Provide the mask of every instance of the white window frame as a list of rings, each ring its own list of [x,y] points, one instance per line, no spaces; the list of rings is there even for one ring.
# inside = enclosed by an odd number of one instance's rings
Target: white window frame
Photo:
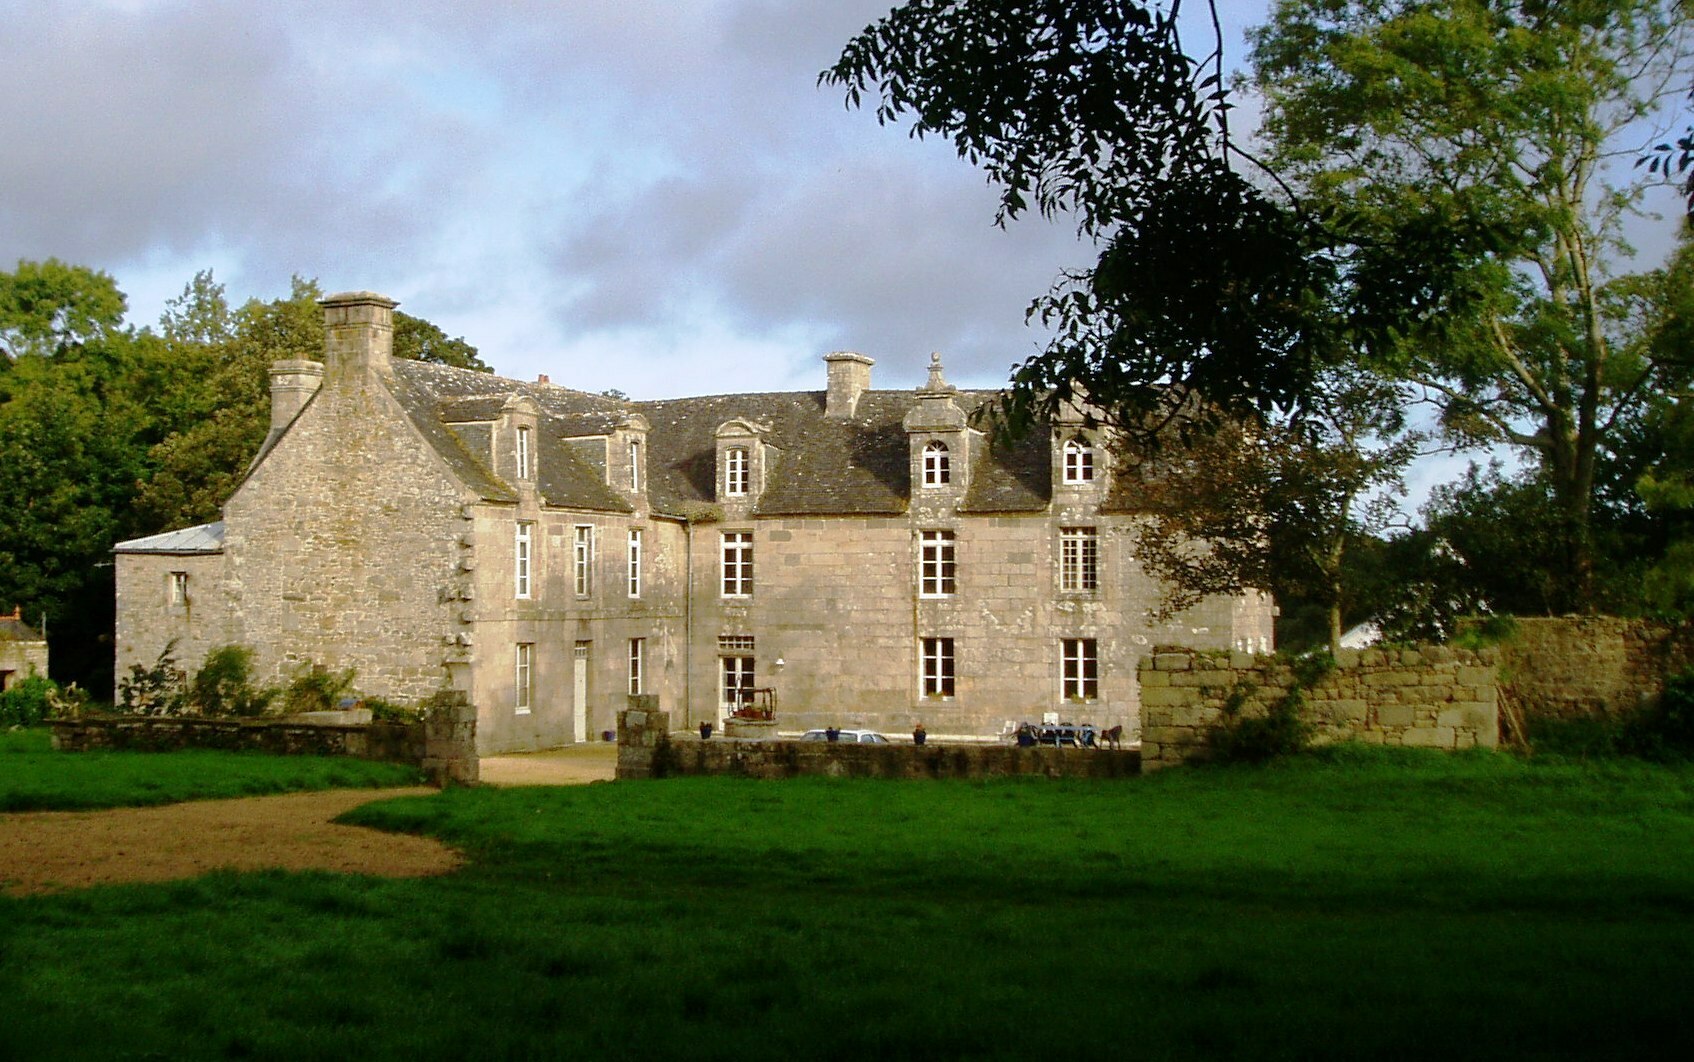
[[[514,537],[514,597],[521,600],[531,599],[532,594],[532,573],[533,567],[534,521],[516,521]]]
[[[1081,484],[1093,482],[1095,476],[1093,446],[1083,439],[1074,437],[1064,442],[1063,453],[1063,482],[1067,484]]]
[[[591,597],[593,590],[594,534],[594,526],[589,524],[579,524],[573,526],[573,583],[575,596],[582,598]]]
[[[630,638],[628,646],[628,693],[633,696],[641,695],[644,691],[645,638]]]
[[[750,598],[753,593],[753,535],[751,531],[722,532],[720,538],[720,586],[722,598]]]
[[[627,587],[628,598],[639,599],[642,595],[642,561],[643,533],[641,528],[630,528],[628,534]]]
[[[1099,591],[1100,551],[1098,531],[1095,527],[1066,527],[1060,529],[1060,591],[1066,593],[1093,594]]]
[[[950,457],[950,449],[945,443],[938,440],[933,440],[925,445],[922,455],[922,483],[925,488],[939,488],[951,483]]]
[[[1063,638],[1061,642],[1061,698],[1066,701],[1092,702],[1098,700],[1099,661],[1097,640],[1090,638]]]
[[[743,497],[749,493],[750,483],[750,463],[748,450],[743,447],[731,447],[725,451],[725,495],[729,497]]]
[[[518,479],[527,480],[532,477],[532,451],[531,442],[532,430],[526,426],[519,426],[516,431],[515,453]]]
[[[956,536],[952,530],[928,530],[920,532],[919,593],[920,598],[948,598],[957,594]]]
[[[641,465],[642,449],[640,440],[630,440],[628,444],[629,474],[629,483],[631,492],[640,492],[642,488],[642,469]]]
[[[185,571],[171,571],[168,576],[167,583],[167,596],[169,605],[177,607],[185,607],[189,602],[189,573]]]
[[[739,692],[754,689],[757,659],[751,655],[720,655],[719,709],[722,713],[732,712],[744,703]]]
[[[533,687],[534,643],[519,642],[515,647],[514,674],[514,712],[521,715],[528,714],[532,711]]]
[[[949,699],[955,696],[956,686],[956,652],[955,640],[950,637],[923,637],[920,641],[921,671],[921,693],[925,698],[940,699]]]

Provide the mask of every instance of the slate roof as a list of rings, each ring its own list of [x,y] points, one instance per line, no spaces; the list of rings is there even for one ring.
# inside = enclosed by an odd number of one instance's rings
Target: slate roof
[[[395,397],[426,440],[473,490],[489,500],[514,500],[516,493],[490,470],[482,426],[498,419],[505,404],[517,395],[532,399],[541,411],[537,457],[541,494],[551,505],[595,511],[628,512],[633,508],[566,440],[610,434],[633,412],[648,419],[647,489],[654,511],[676,515],[694,513],[716,502],[716,430],[726,421],[743,418],[768,428],[762,439],[776,449],[756,515],[896,515],[906,512],[911,494],[909,440],[902,421],[919,399],[913,390],[872,390],[861,394],[852,419],[828,419],[824,391],[748,393],[637,402],[434,364],[397,359],[393,363]],[[1043,511],[1052,497],[1047,433],[1036,432],[1010,446],[990,446],[983,436],[971,433],[971,483],[959,509],[979,513]],[[953,399],[967,415],[994,397],[993,391],[956,391]]]
[[[27,643],[44,643],[45,639],[40,632],[30,626],[14,615],[0,615],[0,642]]]
[[[181,555],[215,554],[222,552],[224,540],[224,522],[218,521],[117,543],[113,548],[114,553]]]

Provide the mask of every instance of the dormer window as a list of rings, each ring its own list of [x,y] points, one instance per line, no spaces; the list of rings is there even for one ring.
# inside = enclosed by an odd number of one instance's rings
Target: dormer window
[[[730,448],[725,453],[725,496],[739,497],[749,494],[750,478],[750,469],[747,450],[742,448]]]
[[[628,445],[629,475],[629,488],[631,492],[640,492],[642,488],[641,461],[641,443],[637,440],[631,440]]]
[[[1079,484],[1092,482],[1094,478],[1094,451],[1091,445],[1079,438],[1074,438],[1065,442],[1063,450],[1063,481],[1067,484]]]
[[[923,449],[923,485],[927,488],[944,486],[950,483],[951,476],[949,448],[941,441],[931,441]]]
[[[516,429],[516,474],[519,479],[530,479],[532,474],[532,428],[521,426]]]

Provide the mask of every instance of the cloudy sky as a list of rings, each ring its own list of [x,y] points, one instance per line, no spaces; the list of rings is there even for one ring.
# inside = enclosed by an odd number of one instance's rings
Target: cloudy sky
[[[824,352],[853,349],[877,359],[876,386],[921,384],[929,351],[941,350],[955,383],[992,387],[1041,343],[1022,312],[1062,269],[1093,260],[1067,225],[1028,220],[996,230],[993,191],[944,144],[913,141],[815,83],[851,35],[888,10],[892,0],[320,0],[0,0],[0,268],[49,256],[106,270],[130,296],[132,324],[150,324],[197,270],[211,268],[235,301],[286,294],[291,274],[318,278],[326,290],[373,288],[476,345],[499,373],[595,390],[618,388],[638,398],[822,386]],[[1264,0],[1225,4],[1239,25],[1264,11]]]

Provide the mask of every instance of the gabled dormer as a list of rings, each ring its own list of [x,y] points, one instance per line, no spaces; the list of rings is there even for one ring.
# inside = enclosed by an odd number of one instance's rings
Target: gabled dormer
[[[962,495],[969,483],[970,467],[970,443],[966,415],[956,402],[957,391],[945,381],[940,353],[931,354],[928,382],[916,390],[916,401],[902,421],[908,440],[912,495],[915,504],[926,501],[953,502]]]
[[[536,402],[526,395],[514,394],[503,405],[494,426],[492,443],[496,474],[521,492],[534,491],[539,477],[539,434],[540,410]]]
[[[770,431],[770,426],[742,417],[723,422],[714,433],[716,448],[716,496],[719,504],[731,507],[741,505],[751,507],[762,493],[773,455],[765,440]]]
[[[1110,465],[1106,450],[1107,438],[1103,429],[1099,410],[1080,396],[1060,404],[1054,419],[1051,440],[1052,479],[1056,493],[1077,501],[1097,500],[1103,494]]]
[[[608,485],[637,506],[645,496],[648,488],[648,438],[650,431],[650,422],[639,413],[631,413],[623,416],[617,423],[608,439],[607,467]]]

